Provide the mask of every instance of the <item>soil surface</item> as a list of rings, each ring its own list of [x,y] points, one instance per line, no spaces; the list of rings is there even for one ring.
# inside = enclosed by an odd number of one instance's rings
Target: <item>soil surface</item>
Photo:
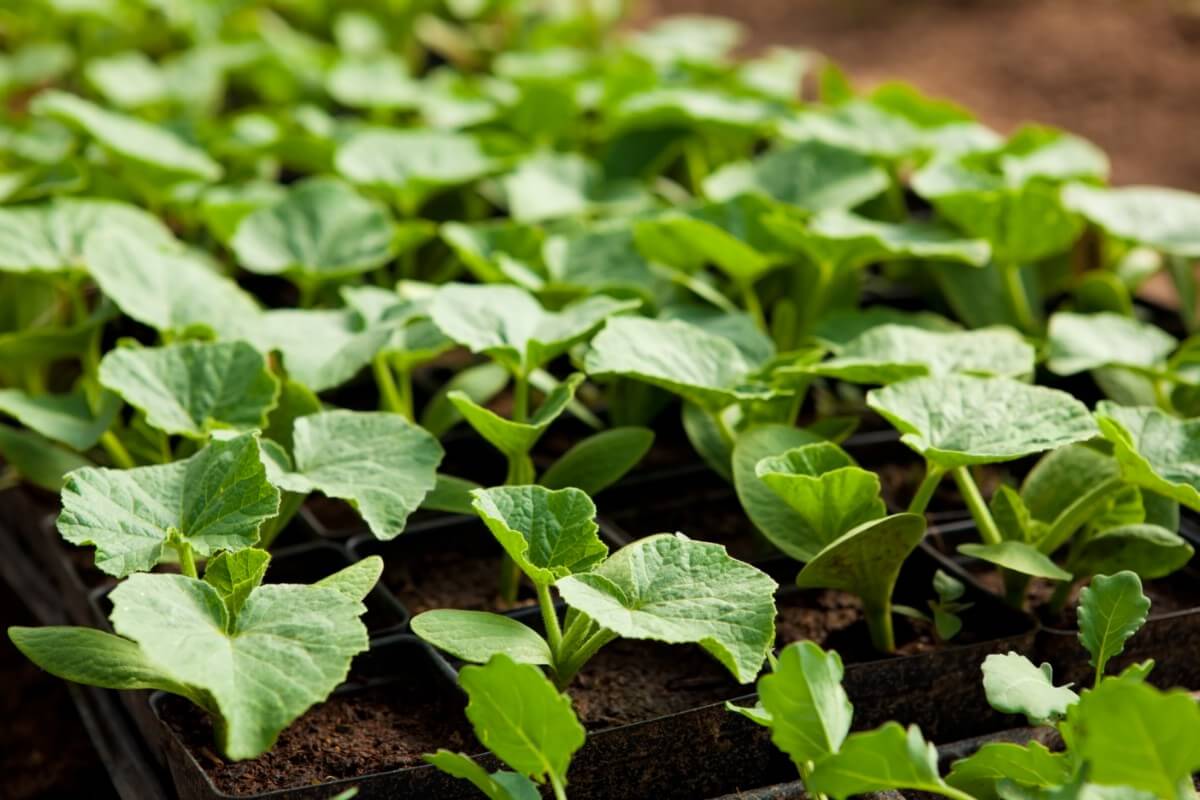
[[[412,552],[401,558],[387,558],[383,582],[413,616],[426,610],[446,608],[468,610],[501,611],[533,605],[536,601],[534,590],[523,581],[515,604],[505,604],[499,594],[499,578],[503,561],[500,554],[471,554],[452,549]]]
[[[84,797],[94,800],[117,800],[106,772],[93,749],[64,683],[42,672],[21,655],[5,637],[0,644],[0,683],[4,688],[0,698],[0,765],[0,796],[10,800],[65,800]],[[0,581],[0,625],[33,625],[37,623],[4,582]]]
[[[862,603],[856,596],[836,590],[821,590],[814,592],[785,592],[777,599],[776,646],[780,648],[797,641],[809,640],[827,649],[836,649],[847,664],[878,660],[883,657],[871,644],[867,627],[861,613]],[[938,645],[928,624],[894,614],[893,622],[897,656],[913,655],[937,649]]]
[[[283,732],[272,751],[256,759],[233,763],[224,761],[214,752],[212,724],[206,715],[188,702],[175,698],[163,705],[163,715],[219,788],[230,794],[249,795],[281,788],[302,786],[367,775],[421,764],[421,756],[443,747],[457,751],[475,751],[479,748],[460,704],[431,692],[427,680],[401,680],[384,686],[338,695],[314,708]]]

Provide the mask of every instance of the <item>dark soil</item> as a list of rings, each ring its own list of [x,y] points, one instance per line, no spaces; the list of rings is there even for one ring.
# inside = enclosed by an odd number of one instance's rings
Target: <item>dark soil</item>
[[[116,795],[79,719],[66,685],[35,667],[4,638],[0,646],[0,683],[5,689],[0,695],[0,717],[5,721],[0,727],[0,796],[10,800],[65,800],[84,797],[97,800],[116,800]],[[6,584],[0,581],[0,618],[2,626],[37,624]]]
[[[629,640],[617,640],[605,646],[580,672],[568,690],[578,716],[589,730],[594,731],[643,721],[696,708],[741,696],[753,691],[752,687],[737,684],[726,669],[698,647]]]
[[[457,751],[473,751],[479,749],[460,702],[431,693],[427,680],[401,680],[374,688],[341,694],[314,708],[283,732],[272,751],[254,760],[230,763],[216,755],[211,722],[205,714],[182,699],[172,698],[162,706],[163,716],[220,789],[230,794],[249,795],[276,789],[311,785],[420,765],[422,754],[431,753],[442,747]]]
[[[537,601],[533,588],[523,583],[516,604],[506,605],[500,596],[499,586],[502,558],[499,553],[464,553],[456,549],[412,551],[401,558],[388,558],[382,580],[412,615],[433,609],[448,608],[468,610],[501,611],[533,605]]]
[[[856,596],[837,590],[819,590],[815,591],[784,591],[777,599],[776,646],[780,648],[797,641],[810,640],[827,649],[836,649],[847,664],[878,660],[883,656],[870,645],[869,634],[861,613],[862,603]],[[929,624],[894,615],[893,623],[897,646],[896,655],[910,655],[935,650],[938,646]]]

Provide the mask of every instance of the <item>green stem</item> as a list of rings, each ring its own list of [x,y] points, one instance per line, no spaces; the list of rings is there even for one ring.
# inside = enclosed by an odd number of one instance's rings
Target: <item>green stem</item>
[[[519,372],[514,376],[512,417],[514,422],[525,423],[528,417],[529,397],[529,383],[528,376],[523,372]]]
[[[552,660],[556,663],[560,660],[563,640],[562,630],[559,623],[552,596],[548,585],[536,584],[537,595],[547,639],[551,652]]]
[[[1047,605],[1047,613],[1053,617],[1061,614],[1066,605],[1073,587],[1073,581],[1067,580],[1058,583]]]
[[[742,295],[745,308],[760,330],[769,333],[765,313],[756,291],[752,280],[746,280],[738,283],[739,289]]]
[[[618,634],[601,627],[584,641],[573,653],[567,654],[561,669],[556,672],[555,679],[556,686],[562,691],[566,688],[579,670],[606,644],[616,639]]]
[[[1030,576],[1009,570],[1003,573],[1005,589],[1005,601],[1014,608],[1019,609],[1024,608],[1026,595],[1030,580]]]
[[[121,469],[133,469],[136,465],[131,455],[116,435],[111,431],[107,431],[100,437],[100,444],[109,456],[115,466]]]
[[[1003,276],[1005,288],[1017,318],[1019,327],[1026,333],[1033,334],[1037,333],[1040,326],[1032,308],[1029,297],[1022,279],[1020,266],[1009,263],[1000,265]]]
[[[519,485],[529,485],[535,483],[535,469],[531,458],[527,455],[517,455],[508,457],[508,466],[504,485],[512,486]]]
[[[890,599],[885,598],[881,601],[869,601],[864,597],[864,607],[863,611],[873,646],[880,652],[890,654],[895,652],[895,642]]]
[[[951,473],[978,528],[982,539],[985,544],[998,544],[1002,542],[1003,537],[967,466],[955,468]]]
[[[413,394],[413,383],[411,370],[406,366],[396,366],[394,370],[396,374],[402,413],[408,421],[416,422]]]
[[[812,773],[815,768],[815,762],[809,761],[804,764],[799,766],[799,770],[801,781],[805,788],[806,795],[814,800],[828,800],[827,795],[820,793],[812,792],[807,789]]]
[[[816,322],[825,312],[830,288],[833,282],[834,268],[831,264],[813,261],[813,265],[817,272],[817,278],[810,288],[810,294],[808,300],[804,305],[804,311],[803,318],[800,322],[800,330],[805,333],[811,331]]]
[[[914,496],[908,509],[908,513],[920,514],[924,513],[937,487],[945,475],[945,470],[927,461],[925,475]]]
[[[407,416],[404,412],[404,402],[390,366],[384,353],[379,353],[372,359],[372,367],[374,375],[380,394],[380,402],[384,409],[390,412]]]
[[[703,191],[703,183],[708,174],[708,168],[707,159],[703,150],[704,144],[699,138],[693,138],[683,144],[683,153],[689,181],[693,194],[700,196]]]
[[[1046,555],[1051,555],[1061,547],[1099,510],[1102,503],[1107,500],[1109,495],[1119,490],[1123,483],[1120,477],[1113,477],[1098,484],[1074,501],[1062,512],[1056,518],[1038,545],[1038,549]]]
[[[195,555],[191,545],[186,542],[178,541],[174,545],[179,557],[181,571],[183,575],[193,578],[199,578],[195,559]]]
[[[551,771],[549,774],[549,778],[554,794],[555,800],[567,800],[567,797],[564,786],[558,776]]]
[[[517,600],[522,572],[514,560],[506,553],[502,558],[499,586],[502,602],[507,606],[512,606]]]

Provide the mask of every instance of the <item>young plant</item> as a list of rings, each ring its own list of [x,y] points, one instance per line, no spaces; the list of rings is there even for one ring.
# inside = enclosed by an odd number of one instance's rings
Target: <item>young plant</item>
[[[264,550],[244,549],[236,552],[222,551],[209,560],[203,580],[189,575],[145,574],[131,576],[111,592],[113,633],[78,627],[9,628],[8,635],[15,645],[38,666],[61,678],[102,688],[158,690],[182,696],[212,716],[219,750],[232,761],[257,757],[271,748],[280,732],[316,703],[323,701],[347,675],[352,657],[368,649],[367,631],[360,618],[366,609],[362,602],[382,572],[383,562],[374,556],[310,585],[261,584],[270,558]]]
[[[485,663],[497,653],[505,653],[515,661],[547,667],[556,686],[564,689],[601,647],[619,637],[701,645],[742,683],[753,680],[770,650],[774,634],[774,581],[757,569],[729,557],[723,547],[665,533],[638,540],[611,554],[597,535],[594,505],[584,492],[571,488],[552,491],[540,486],[507,486],[473,491],[475,508],[506,552],[536,588],[545,636],[509,617],[479,611],[433,610],[414,617],[413,630],[426,641],[458,658],[471,663]],[[569,606],[564,622],[560,622],[551,589]]]
[[[517,662],[503,653],[496,653],[482,666],[465,666],[459,673],[459,682],[469,699],[466,712],[480,742],[512,771],[498,771],[490,774],[469,756],[442,749],[424,759],[444,772],[470,782],[491,800],[523,800],[539,796],[536,784],[549,783],[556,800],[566,800],[567,773],[571,757],[584,744],[586,732],[574,714],[569,698],[553,685],[536,666]]]
[[[862,469],[838,446],[827,441],[802,445],[756,462],[755,475],[774,496],[758,492],[741,496],[760,531],[782,552],[805,564],[796,579],[798,587],[840,589],[860,598],[873,645],[883,653],[895,652],[892,594],[904,561],[916,547],[926,531],[923,517],[912,513],[887,516],[878,475]]]

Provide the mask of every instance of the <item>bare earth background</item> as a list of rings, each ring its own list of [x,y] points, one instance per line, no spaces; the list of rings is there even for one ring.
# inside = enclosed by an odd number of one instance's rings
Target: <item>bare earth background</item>
[[[747,52],[774,44],[813,48],[841,62],[861,88],[898,77],[967,106],[1002,132],[1028,120],[1065,127],[1094,141],[1111,155],[1115,183],[1154,183],[1200,192],[1200,0],[644,0],[637,16],[643,22],[672,13],[724,14],[748,25]],[[0,716],[9,721],[0,732],[0,797],[16,800],[84,797],[99,800],[112,797],[101,766],[92,754],[62,684],[36,671],[10,648],[0,648],[0,675],[6,688]],[[3,624],[28,624],[16,598],[4,589],[0,594]],[[27,713],[32,705],[39,707],[36,720]]]

